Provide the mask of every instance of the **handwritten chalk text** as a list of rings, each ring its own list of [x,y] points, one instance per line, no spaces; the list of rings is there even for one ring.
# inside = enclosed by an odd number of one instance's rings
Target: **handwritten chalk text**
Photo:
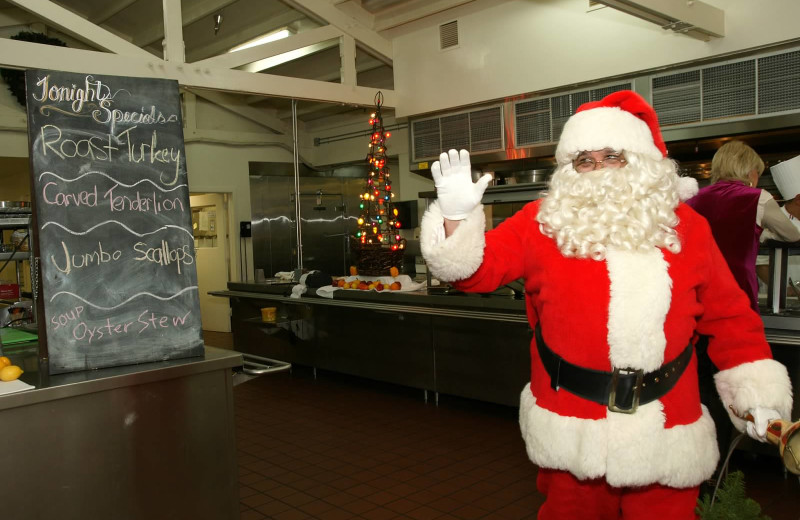
[[[159,329],[176,328],[184,325],[191,311],[187,311],[183,316],[158,315],[153,311],[145,310],[140,313],[135,321],[112,322],[110,318],[106,318],[104,325],[92,326],[81,320],[72,330],[72,336],[77,340],[86,340],[89,344],[107,337],[109,338],[130,333],[141,334],[149,329],[155,330]]]
[[[134,250],[141,255],[134,257],[134,260],[151,262],[163,266],[167,266],[173,263],[176,265],[178,274],[181,274],[181,265],[190,265],[194,263],[194,259],[191,253],[193,246],[188,244],[177,248],[172,248],[166,240],[162,240],[160,245],[155,247],[149,247],[145,242],[137,242],[134,246]]]
[[[110,100],[112,96],[111,90],[99,80],[94,80],[93,76],[89,75],[85,77],[84,85],[79,87],[75,84],[64,86],[50,83],[50,75],[37,79],[36,86],[40,89],[32,93],[33,99],[40,102],[48,101],[57,102],[70,102],[71,108],[74,113],[81,113],[84,103],[91,102],[99,103],[105,100]]]
[[[80,269],[93,266],[97,266],[119,260],[123,253],[119,250],[105,251],[101,242],[98,241],[98,246],[96,250],[81,254],[71,254],[66,243],[62,240],[63,258],[57,260],[53,254],[50,258],[52,263],[57,270],[65,274],[70,274],[73,269]]]

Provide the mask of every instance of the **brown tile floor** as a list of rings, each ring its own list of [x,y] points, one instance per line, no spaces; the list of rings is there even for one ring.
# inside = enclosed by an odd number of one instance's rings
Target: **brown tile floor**
[[[536,468],[527,459],[519,431],[515,409],[442,395],[439,406],[425,402],[420,391],[322,372],[315,381],[308,369],[296,368],[292,374],[286,372],[258,377],[234,387],[242,520],[351,519],[378,520],[401,519],[432,520],[485,519],[533,519],[543,499],[535,490]],[[797,477],[785,478],[777,457],[757,456],[737,451],[732,464],[743,469],[749,494],[773,520],[797,520],[800,516],[800,488]]]

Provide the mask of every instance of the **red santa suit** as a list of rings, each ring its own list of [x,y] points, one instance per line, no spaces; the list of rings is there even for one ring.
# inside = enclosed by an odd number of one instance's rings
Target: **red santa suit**
[[[534,201],[487,233],[483,207],[478,205],[447,239],[443,239],[443,217],[436,203],[424,214],[420,242],[430,271],[441,280],[454,281],[461,291],[488,292],[523,277],[527,315],[531,328],[539,326],[549,349],[576,366],[607,372],[617,368],[641,369],[644,373],[655,371],[682,353],[696,333],[710,336],[708,354],[720,370],[715,381],[725,406],[743,412],[760,405],[775,409],[787,418],[791,409],[790,383],[785,367],[772,359],[761,322],[727,268],[706,221],[684,203],[676,208],[681,249],[677,255],[657,246],[646,252],[608,248],[604,261],[564,256],[553,239],[543,234],[536,219],[541,201]],[[714,473],[719,458],[713,421],[700,402],[695,354],[671,390],[658,399],[640,406],[633,414],[611,412],[607,406],[552,386],[534,340],[531,344],[531,382],[521,392],[520,425],[529,458],[539,467],[566,472],[579,481],[597,479],[614,488],[695,488]],[[565,128],[567,145],[578,139],[572,150],[594,150],[609,146],[630,150],[640,141],[625,135],[622,142],[589,142]],[[743,431],[745,422],[732,416],[736,427]],[[645,126],[650,146],[654,140]]]

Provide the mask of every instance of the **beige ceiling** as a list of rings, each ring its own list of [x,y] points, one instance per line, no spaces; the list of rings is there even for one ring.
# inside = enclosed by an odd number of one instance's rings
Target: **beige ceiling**
[[[164,59],[167,76],[175,76],[183,86],[200,94],[207,90],[220,90],[224,93],[214,93],[214,102],[250,107],[285,122],[291,119],[291,97],[298,98],[298,119],[305,123],[350,115],[361,117],[377,89],[386,92],[385,116],[392,116],[394,84],[389,34],[407,25],[467,3],[472,0],[54,0],[0,0],[0,38],[8,38],[21,31],[41,32],[66,42],[68,48],[119,54],[133,60],[130,75],[139,75],[136,66]],[[281,28],[290,29],[290,38],[262,46],[281,60],[287,59],[283,49],[295,49],[300,56],[277,64],[258,61],[230,64],[228,51],[235,46]],[[181,61],[189,68],[194,65],[234,72],[218,86],[202,84],[203,78],[191,77],[192,70],[180,69]],[[92,60],[73,53],[36,67],[78,71]],[[247,78],[238,71],[309,81],[280,83],[279,89],[269,85],[278,81],[245,81],[236,89],[237,78]],[[3,47],[4,41],[0,39],[0,66],[25,67],[17,47]],[[355,84],[355,94],[335,86],[347,83]],[[176,50],[182,40],[185,54],[181,57]],[[180,19],[180,25],[172,26],[174,18]]]

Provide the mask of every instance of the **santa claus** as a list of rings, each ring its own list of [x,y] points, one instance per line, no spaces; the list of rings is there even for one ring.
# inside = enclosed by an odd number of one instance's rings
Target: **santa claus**
[[[539,512],[539,519],[693,518],[700,484],[714,473],[719,457],[712,418],[700,401],[693,341],[699,333],[710,337],[708,353],[720,371],[715,377],[716,386],[735,426],[763,442],[768,419],[789,418],[792,402],[790,381],[785,367],[771,358],[762,323],[730,273],[705,220],[681,201],[698,191],[694,180],[680,178],[663,142],[654,110],[636,92],[622,91],[581,106],[565,125],[555,155],[557,166],[545,197],[529,204],[488,233],[481,199],[490,178],[488,174],[473,184],[468,152],[451,150],[431,167],[438,195],[422,220],[421,248],[432,274],[464,291],[487,292],[523,277],[528,320],[536,333],[531,345],[531,382],[521,391],[520,426],[530,459],[539,466],[537,488],[548,497]],[[733,412],[751,412],[756,422],[743,422]]]

